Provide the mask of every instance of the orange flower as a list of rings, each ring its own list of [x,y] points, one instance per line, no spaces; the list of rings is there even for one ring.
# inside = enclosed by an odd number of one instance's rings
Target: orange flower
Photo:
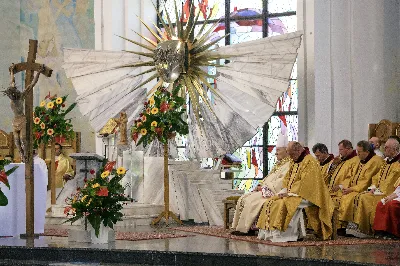
[[[46,127],[44,123],[42,122],[40,125],[41,130],[42,129],[46,129],[44,128]]]
[[[48,135],[52,136],[54,132],[54,130],[52,129],[48,129],[47,132]]]
[[[144,122],[148,119],[147,118],[144,114],[142,117],[142,121]]]
[[[39,117],[35,117],[34,119],[34,123],[37,124],[41,123],[40,122],[40,118]]]

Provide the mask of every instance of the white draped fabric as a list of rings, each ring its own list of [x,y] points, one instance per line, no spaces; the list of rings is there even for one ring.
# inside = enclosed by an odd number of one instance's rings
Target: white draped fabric
[[[223,67],[217,67],[217,90],[222,98],[214,97],[213,109],[216,117],[204,106],[201,106],[203,118],[201,122],[204,130],[200,130],[200,126],[194,116],[192,108],[189,113],[189,151],[188,156],[192,158],[211,157],[233,151],[240,147],[255,134],[258,127],[262,126],[274,112],[277,100],[288,88],[288,81],[297,56],[297,51],[301,43],[301,31],[218,48],[210,53],[230,55],[230,62]],[[102,128],[109,118],[116,117],[120,111],[126,111],[128,115],[128,123],[131,125],[140,112],[146,97],[146,89],[130,90],[142,82],[142,76],[134,77],[144,68],[119,68],[123,66],[142,62],[141,57],[127,52],[116,52],[88,50],[64,49],[64,56],[66,75],[71,79],[78,96],[77,101],[82,114],[89,117],[90,123],[96,131]]]
[[[7,197],[9,202],[7,206],[0,207],[0,236],[10,236],[19,237],[20,234],[25,234],[26,214],[25,174],[25,164],[11,164],[5,167],[6,170],[10,169],[14,166],[18,166],[15,172],[11,174],[8,178],[10,186],[10,190],[1,183],[0,187]],[[34,169],[34,194],[35,198],[34,203],[35,217],[34,221],[35,233],[44,233],[46,198],[47,185],[48,181],[47,168],[45,168],[35,160]]]

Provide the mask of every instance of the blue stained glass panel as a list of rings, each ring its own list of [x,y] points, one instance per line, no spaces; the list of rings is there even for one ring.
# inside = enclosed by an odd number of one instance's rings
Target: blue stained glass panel
[[[235,179],[245,179],[254,178],[258,179],[263,178],[263,147],[241,147],[232,154],[242,160],[242,166],[239,172],[235,172]]]
[[[231,14],[236,11],[241,10],[247,9],[251,11],[253,10],[257,10],[257,11],[260,15],[262,13],[263,5],[263,1],[261,0],[230,0],[230,10]],[[252,16],[255,15],[249,12],[247,13],[243,13],[242,17],[248,16]]]
[[[268,12],[271,13],[282,13],[292,11],[297,11],[297,0],[268,0]]]
[[[242,180],[244,179],[234,179],[233,182],[233,189],[242,190],[244,190],[246,194],[247,193],[254,191],[254,190],[258,185],[261,181],[262,180],[256,180],[248,179]]]
[[[230,23],[231,26],[230,31],[230,44],[242,43],[248,41],[259,39],[263,38],[262,27],[262,20],[238,20],[240,21],[235,21]]]
[[[297,18],[294,14],[293,16],[287,16],[277,17],[267,18],[268,22],[268,36],[275,36],[292,32],[295,32],[297,29]]]

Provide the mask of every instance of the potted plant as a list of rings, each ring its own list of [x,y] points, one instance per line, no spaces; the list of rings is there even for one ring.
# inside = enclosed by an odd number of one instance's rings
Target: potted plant
[[[168,140],[175,137],[177,134],[184,135],[188,134],[188,124],[182,118],[186,111],[186,99],[177,95],[181,90],[181,86],[179,85],[172,89],[171,93],[165,88],[159,89],[151,96],[149,100],[144,103],[144,107],[142,113],[140,113],[139,118],[135,120],[131,130],[131,136],[137,146],[138,145],[143,144],[144,148],[146,146],[156,139],[157,139],[164,144],[164,210],[157,218],[152,221],[153,225],[158,223],[163,218],[165,218],[167,225],[170,217],[179,223],[183,223],[169,210],[169,184],[168,161]]]
[[[73,216],[64,222],[74,222],[83,218],[85,222],[85,230],[87,230],[87,221],[92,226],[92,243],[106,243],[113,240],[108,239],[108,228],[113,229],[115,224],[122,219],[123,215],[121,211],[125,202],[131,200],[123,194],[125,189],[120,182],[125,175],[126,171],[125,167],[114,168],[115,163],[107,163],[105,161],[100,171],[96,173],[93,169],[89,171],[95,178],[84,180],[85,184],[83,188],[78,188],[76,192],[66,199],[67,206],[64,211],[65,215]]]
[[[4,167],[12,162],[8,160],[0,160],[0,182],[5,184],[5,185],[9,190],[10,188],[10,186],[8,180],[8,176],[12,174],[18,167],[19,166],[15,166],[10,169],[6,171]],[[8,200],[6,196],[0,187],[0,206],[7,206],[8,204]]]

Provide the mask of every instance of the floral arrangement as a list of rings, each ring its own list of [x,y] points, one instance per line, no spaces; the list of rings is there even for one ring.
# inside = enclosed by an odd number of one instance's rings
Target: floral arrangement
[[[102,169],[96,174],[94,170],[90,170],[90,173],[95,177],[92,179],[84,180],[85,184],[83,188],[78,188],[76,193],[73,194],[64,201],[69,205],[64,210],[65,215],[73,217],[65,221],[72,223],[82,218],[85,218],[85,226],[87,220],[91,224],[95,231],[96,236],[98,236],[101,222],[105,226],[112,228],[115,223],[122,220],[123,215],[121,211],[125,201],[131,201],[128,197],[123,194],[125,188],[120,183],[126,172],[126,168],[120,167],[114,170],[115,162],[106,163],[105,159]]]
[[[157,139],[163,143],[167,143],[168,139],[176,135],[176,133],[183,135],[188,134],[188,124],[182,119],[182,115],[186,112],[186,102],[184,98],[177,96],[182,86],[177,86],[170,92],[163,88],[156,91],[149,100],[144,103],[144,108],[139,118],[135,120],[133,125],[131,128],[131,136],[137,145],[143,144],[144,148],[155,139]]]
[[[11,163],[11,161],[7,160],[0,160],[0,182],[5,184],[9,190],[10,188],[10,186],[8,180],[8,176],[14,172],[18,167],[19,166],[15,166],[10,169],[6,171],[5,170],[5,166]],[[0,187],[0,206],[4,206],[8,205],[8,200],[4,193]]]
[[[68,108],[65,109],[66,106],[65,103],[68,96],[59,97],[47,95],[40,105],[35,108],[33,115],[34,123],[33,127],[34,139],[34,147],[39,147],[37,146],[41,143],[49,144],[52,140],[62,143],[65,138],[70,139],[74,137],[73,127],[71,123],[71,119],[66,119],[65,117],[76,105],[76,103],[71,104]]]

